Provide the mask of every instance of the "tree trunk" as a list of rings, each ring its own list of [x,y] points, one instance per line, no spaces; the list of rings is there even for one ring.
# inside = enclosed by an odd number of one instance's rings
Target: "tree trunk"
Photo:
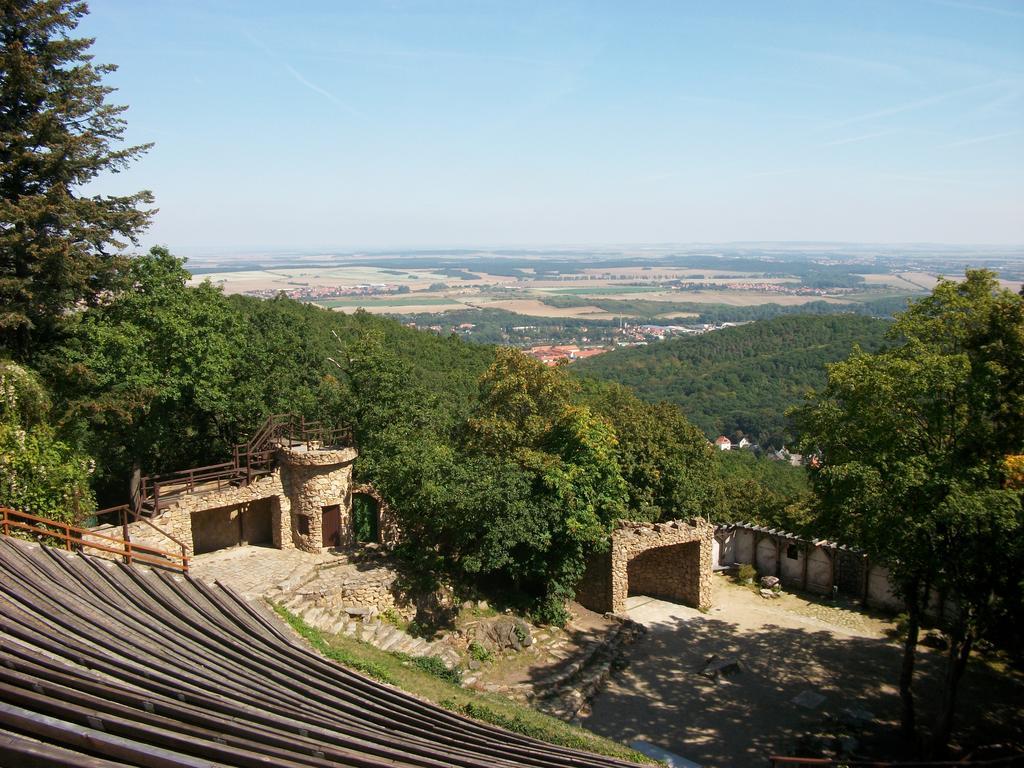
[[[141,494],[141,467],[137,460],[133,461],[132,468],[129,480],[129,505],[133,512],[137,513],[141,511],[141,505],[142,501]]]
[[[930,755],[931,759],[938,759],[946,752],[952,731],[958,686],[966,668],[974,640],[973,632],[960,624],[951,635],[950,640],[941,706],[931,740]]]
[[[916,734],[916,726],[915,705],[912,685],[920,623],[919,581],[913,580],[904,591],[908,616],[908,623],[899,682],[900,697],[902,706],[901,715],[901,729],[905,738],[913,740]]]

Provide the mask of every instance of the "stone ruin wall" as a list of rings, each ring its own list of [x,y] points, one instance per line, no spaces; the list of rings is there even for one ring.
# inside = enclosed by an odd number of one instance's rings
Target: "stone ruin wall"
[[[177,551],[178,547],[167,535],[185,544],[190,556],[194,551],[194,525],[217,524],[204,521],[195,514],[225,508],[236,508],[240,513],[257,502],[270,501],[272,545],[280,549],[296,549],[316,553],[322,552],[322,508],[340,504],[342,541],[352,543],[351,492],[352,465],[357,455],[354,448],[306,451],[283,449],[279,452],[279,465],[272,473],[245,486],[228,486],[215,490],[182,494],[161,514],[149,520],[155,528],[143,522],[129,523],[129,537],[132,542],[164,550]],[[95,527],[94,532],[122,540],[122,526]],[[299,515],[308,517],[308,534],[300,534]],[[95,542],[102,544],[100,537],[93,537]]]
[[[378,512],[377,529],[377,542],[383,549],[393,549],[399,542],[401,538],[401,531],[396,513],[377,489],[370,484],[357,484],[352,487],[352,494],[360,494],[372,498],[376,504]]]
[[[704,610],[712,605],[712,547],[714,528],[706,521],[694,519],[686,522],[642,523],[621,522],[613,532],[609,551],[592,557],[577,592],[577,600],[587,608],[600,612],[625,613],[627,595],[634,591],[677,600]]]
[[[321,569],[319,578],[304,587],[296,589],[293,593],[307,597],[315,606],[334,612],[346,611],[351,615],[374,616],[392,609],[408,620],[416,614],[415,606],[399,591],[397,571],[378,564],[373,570],[338,580],[330,578],[331,568]]]
[[[778,576],[783,587],[825,595],[832,594],[834,587],[840,594],[860,600],[868,607],[894,612],[904,610],[905,604],[897,594],[886,566],[873,560],[864,552],[824,540],[808,540],[783,531],[745,524],[719,525],[715,531],[715,568],[723,568],[738,564],[753,564],[761,576]],[[955,614],[956,604],[933,590],[929,597],[926,614],[938,618]]]

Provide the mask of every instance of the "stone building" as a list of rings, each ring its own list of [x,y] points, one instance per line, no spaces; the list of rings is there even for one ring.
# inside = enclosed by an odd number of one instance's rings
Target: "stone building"
[[[166,548],[167,540],[161,532],[184,544],[192,556],[238,545],[255,544],[318,553],[330,548],[348,548],[358,543],[353,516],[353,493],[369,497],[376,517],[368,527],[373,533],[373,542],[387,546],[395,544],[398,535],[396,522],[380,496],[369,486],[352,486],[352,469],[358,452],[352,447],[319,448],[314,442],[277,448],[272,470],[267,474],[246,484],[211,483],[161,499],[158,512],[149,519],[154,527],[137,521],[128,527],[132,542]],[[109,533],[116,536],[120,529],[114,528]]]
[[[703,519],[657,523],[634,523],[622,521],[612,533],[609,550],[592,557],[577,591],[577,601],[587,608],[599,612],[625,613],[626,597],[632,594],[641,594],[673,600],[704,610],[711,606],[712,555],[714,527]]]

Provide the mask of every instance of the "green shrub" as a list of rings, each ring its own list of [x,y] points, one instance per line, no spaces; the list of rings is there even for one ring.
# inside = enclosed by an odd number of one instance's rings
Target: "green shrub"
[[[492,660],[492,653],[479,643],[475,641],[470,643],[468,650],[471,658],[481,662],[487,662]]]
[[[458,668],[448,669],[440,658],[436,656],[424,656],[422,657],[409,657],[409,661],[415,666],[421,670],[437,678],[456,685],[461,685],[461,672]]]
[[[753,583],[757,578],[757,570],[752,564],[741,564],[737,573],[737,581],[743,584]]]
[[[394,626],[404,631],[408,629],[410,625],[408,621],[404,619],[396,609],[392,607],[385,610],[381,615],[381,619]]]

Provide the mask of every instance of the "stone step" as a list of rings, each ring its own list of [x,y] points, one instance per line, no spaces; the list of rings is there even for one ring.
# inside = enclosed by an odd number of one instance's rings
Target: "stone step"
[[[324,612],[320,608],[313,606],[302,612],[302,617],[305,622],[312,625],[316,625],[318,621],[322,616]]]
[[[386,636],[381,639],[381,644],[376,646],[382,650],[398,650],[398,646],[405,642],[410,636],[396,628],[392,627],[390,632]]]
[[[415,639],[408,635],[403,635],[400,639],[398,643],[391,648],[392,652],[407,654],[415,643]]]
[[[390,627],[387,633],[382,637],[380,642],[377,644],[379,648],[386,651],[390,651],[394,649],[408,636],[404,633],[396,628]]]
[[[300,607],[306,600],[300,595],[291,594],[282,604],[284,608],[294,613],[298,607]]]
[[[365,642],[371,642],[371,639],[380,627],[380,623],[375,621],[366,622],[364,621],[361,625],[360,631],[356,638]]]
[[[413,644],[408,652],[411,656],[419,656],[424,654],[429,645],[426,641],[421,638],[415,638]]]

